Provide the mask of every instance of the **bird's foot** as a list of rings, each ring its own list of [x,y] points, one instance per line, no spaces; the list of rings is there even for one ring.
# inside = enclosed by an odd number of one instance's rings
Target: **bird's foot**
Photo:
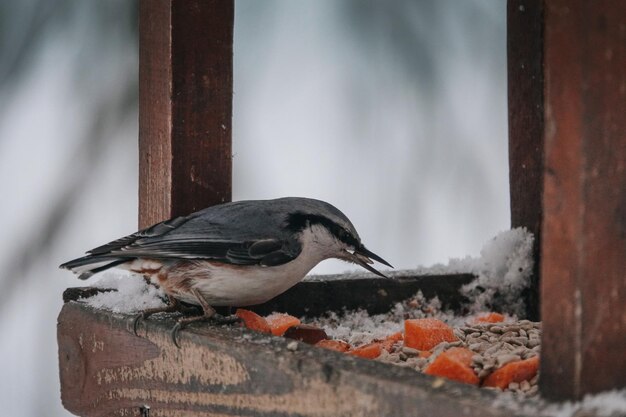
[[[192,323],[205,321],[209,321],[218,325],[231,324],[239,321],[239,318],[235,316],[231,316],[225,317],[217,313],[214,308],[210,306],[206,300],[196,288],[192,288],[190,291],[196,298],[203,310],[203,314],[199,316],[179,319],[171,332],[171,338],[174,344],[179,348],[181,347],[178,343],[177,338],[179,331],[183,329]]]
[[[197,311],[195,307],[190,307],[186,306],[181,303],[176,299],[172,297],[168,297],[168,302],[167,306],[147,309],[135,316],[132,322],[132,326],[134,334],[138,337],[138,325],[141,320],[145,320],[150,316],[159,313],[164,313],[179,312],[184,314],[193,311]]]
[[[202,322],[209,322],[218,325],[223,325],[232,324],[240,321],[239,317],[233,316],[223,316],[214,312],[208,312],[211,314],[204,314],[200,316],[183,318],[179,319],[175,325],[172,329],[170,335],[173,342],[179,349],[180,347],[177,339],[178,337],[178,333],[189,325],[193,323]]]

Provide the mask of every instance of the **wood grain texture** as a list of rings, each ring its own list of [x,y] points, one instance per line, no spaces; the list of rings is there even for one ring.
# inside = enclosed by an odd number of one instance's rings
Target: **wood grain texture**
[[[543,0],[509,0],[507,7],[508,110],[509,132],[509,166],[511,227],[526,227],[535,237],[533,252],[535,262],[530,288],[526,294],[527,316],[534,321],[539,319],[539,301],[541,226],[542,222],[543,162],[544,109],[543,84]]]
[[[188,214],[208,206],[231,201],[232,167],[231,122],[232,116],[232,53],[234,4],[233,0],[140,0],[139,91],[139,224],[142,228],[171,217]]]
[[[626,298],[626,8],[626,1],[548,0],[545,11],[545,93],[546,105],[543,238],[542,247],[542,306],[543,328],[541,378],[541,390],[546,397],[557,399],[576,399],[585,394],[626,386],[626,310],[623,305]]]
[[[72,413],[83,416],[139,416],[141,407],[150,406],[150,416],[180,415],[191,416],[309,416],[313,417],[386,416],[515,416],[519,414],[493,406],[494,393],[449,381],[428,377],[412,370],[354,357],[300,343],[296,351],[287,350],[288,339],[264,335],[233,327],[196,326],[179,333],[180,350],[170,341],[169,332],[174,323],[171,319],[148,320],[142,324],[139,337],[132,334],[131,317],[92,309],[79,302],[65,303],[58,320],[58,339],[63,405]]]
[[[319,316],[330,310],[335,311],[363,309],[372,314],[379,314],[387,312],[397,303],[416,293],[421,290],[426,298],[438,297],[442,303],[443,308],[459,311],[465,298],[459,294],[460,287],[472,281],[475,276],[467,274],[417,276],[408,271],[399,271],[390,278],[380,278],[367,273],[360,273],[348,275],[331,275],[315,277],[311,277],[264,304],[251,308],[258,313],[264,315],[276,311],[285,311],[296,316]]]

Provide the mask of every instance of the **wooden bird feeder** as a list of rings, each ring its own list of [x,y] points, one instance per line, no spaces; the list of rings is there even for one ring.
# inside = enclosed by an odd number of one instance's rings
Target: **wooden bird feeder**
[[[615,0],[509,0],[507,22],[510,181],[512,227],[525,226],[535,234],[535,271],[528,301],[530,318],[543,318],[540,390],[545,399],[576,400],[587,394],[626,386],[626,2]],[[132,317],[96,310],[74,301],[84,290],[68,289],[58,321],[58,337],[62,402],[68,411],[83,416],[499,416],[523,415],[494,406],[496,393],[433,378],[411,370],[302,345],[295,351],[286,349],[289,340],[261,335],[236,327],[194,326],[179,334],[180,350],[168,338],[174,320],[146,320],[137,338],[131,330]],[[231,156],[233,0],[140,0],[139,227],[231,200]],[[437,294],[445,305],[455,309],[459,303],[458,288],[472,279],[469,275],[431,277],[405,275],[388,280],[362,276],[330,276],[299,284],[257,310],[315,315],[331,310],[362,308],[376,314],[421,289],[426,296]]]

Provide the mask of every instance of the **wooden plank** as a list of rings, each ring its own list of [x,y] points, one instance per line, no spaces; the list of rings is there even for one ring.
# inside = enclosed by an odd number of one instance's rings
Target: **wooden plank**
[[[377,416],[455,416],[478,417],[515,416],[520,414],[494,406],[495,393],[450,381],[428,377],[412,370],[300,344],[295,352],[286,348],[290,340],[258,334],[236,327],[195,326],[179,333],[180,350],[170,341],[169,332],[174,323],[171,319],[147,320],[142,324],[139,338],[132,333],[130,317],[92,309],[80,303],[65,303],[58,320],[58,336],[62,403],[71,413],[83,416],[139,416],[142,407],[150,406],[150,416],[309,416],[322,417]]]
[[[234,0],[140,0],[139,94],[139,226],[144,227],[174,216],[184,215],[208,206],[229,201],[231,197],[232,169],[231,127],[232,111],[232,51],[234,8]]]
[[[335,311],[363,309],[372,314],[380,314],[388,312],[395,304],[404,300],[420,291],[428,298],[438,297],[444,308],[458,311],[462,303],[467,300],[459,294],[460,287],[472,281],[475,277],[470,274],[416,276],[406,272],[401,272],[393,277],[387,278],[375,277],[371,274],[335,275],[312,277],[300,283],[266,303],[252,308],[260,314],[268,314],[275,311],[286,312],[296,316],[319,316],[329,311]]]
[[[460,287],[470,282],[476,277],[470,274],[436,275],[417,276],[408,272],[399,271],[390,278],[375,277],[367,273],[348,275],[336,275],[314,276],[308,278],[266,303],[248,308],[262,315],[266,315],[276,311],[289,313],[295,316],[319,316],[329,311],[335,311],[363,309],[372,314],[380,314],[388,312],[395,304],[420,291],[428,299],[438,296],[443,308],[458,311],[466,300],[459,292]],[[63,294],[64,303],[92,296],[103,289],[89,287],[69,288]]]
[[[543,330],[541,377],[541,391],[547,397],[557,399],[576,399],[585,394],[626,386],[626,311],[623,304],[626,296],[626,111],[626,1],[548,0],[545,11],[545,86],[546,109],[544,187],[544,215],[542,251],[542,304]]]
[[[511,227],[526,227],[536,237],[533,250],[534,266],[530,288],[525,295],[527,307],[527,317],[535,321],[539,320],[539,300],[541,227],[543,214],[542,207],[543,177],[543,142],[544,122],[543,89],[543,0],[509,0],[507,6],[507,40],[508,86],[509,156]]]

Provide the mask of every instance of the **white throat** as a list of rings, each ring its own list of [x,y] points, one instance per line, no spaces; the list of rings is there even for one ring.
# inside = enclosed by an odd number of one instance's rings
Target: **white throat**
[[[336,257],[342,253],[348,246],[334,237],[325,226],[315,224],[306,228],[302,231],[299,239],[302,245],[302,251],[299,257],[303,257],[307,260],[314,262],[311,268],[321,261],[329,258]]]

